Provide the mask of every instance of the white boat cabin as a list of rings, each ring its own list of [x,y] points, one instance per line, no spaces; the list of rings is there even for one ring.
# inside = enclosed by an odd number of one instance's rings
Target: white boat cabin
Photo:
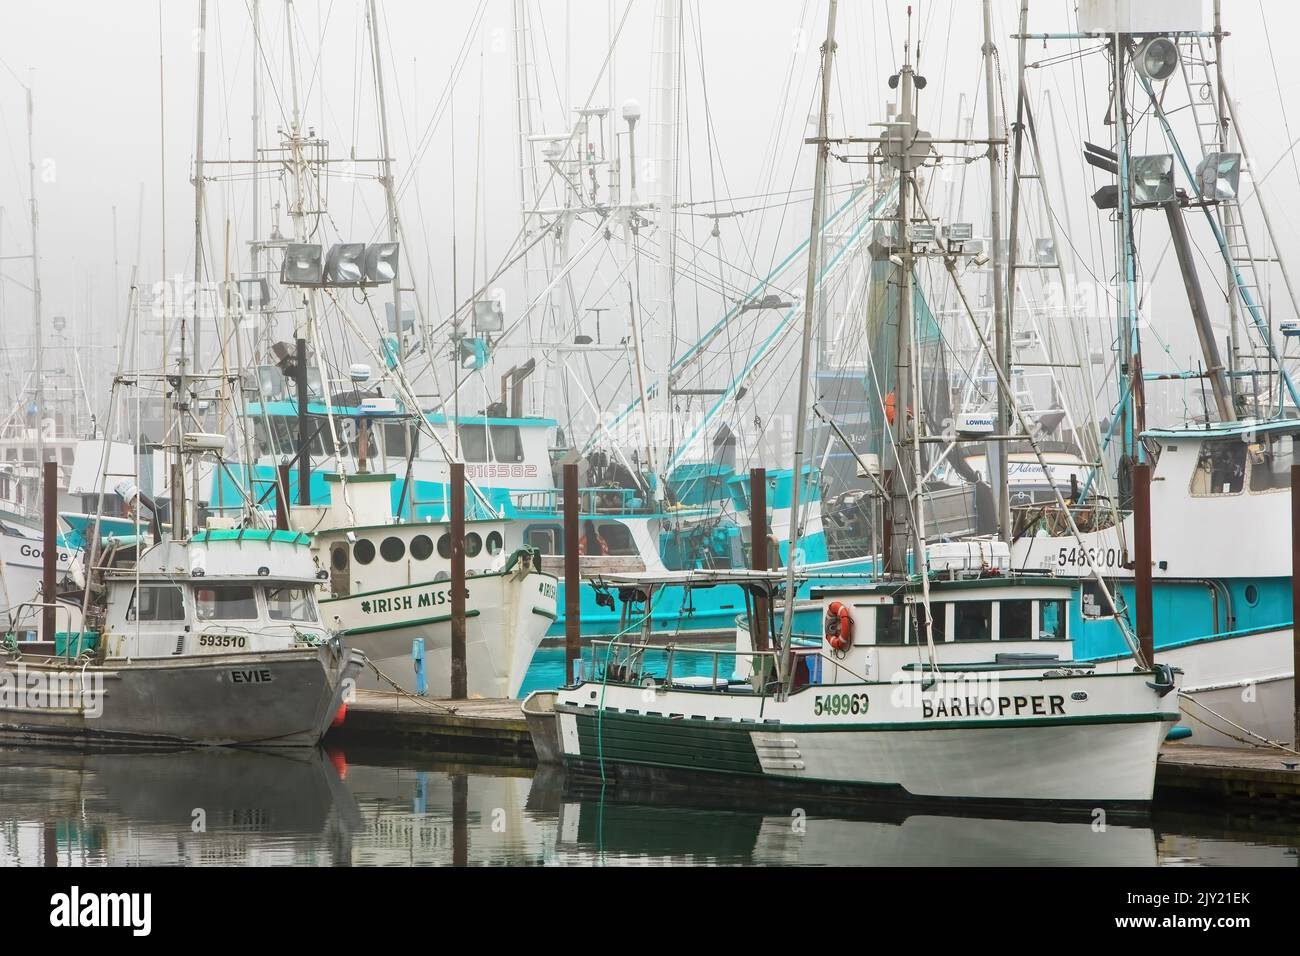
[[[163,541],[143,553],[135,567],[109,569],[104,575],[108,591],[103,641],[107,658],[156,658],[198,654],[259,652],[321,642],[330,638],[317,603],[318,570],[308,547],[308,535],[290,532],[247,529],[198,532],[186,541]]]

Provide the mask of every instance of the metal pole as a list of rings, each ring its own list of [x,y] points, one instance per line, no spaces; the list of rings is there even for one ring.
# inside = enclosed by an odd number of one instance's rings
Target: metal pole
[[[580,657],[580,642],[581,626],[580,613],[579,510],[578,468],[576,464],[564,464],[563,469],[563,528],[565,604],[565,685],[573,679],[573,663]]]
[[[26,88],[27,124],[29,155],[29,194],[33,279],[33,348],[35,353],[34,395],[36,460],[39,467],[45,460],[43,421],[45,415],[43,350],[42,305],[38,235],[38,213],[33,139],[34,113],[32,89],[29,84]]]
[[[389,240],[395,243],[399,241],[398,213],[393,185],[392,163],[389,145],[389,134],[378,28],[378,21],[375,0],[369,0],[368,10],[373,49],[373,64],[378,105],[380,135],[384,173],[383,178],[388,219]],[[402,342],[400,268],[394,272],[393,287],[393,302],[398,342]]]
[[[199,307],[203,275],[203,252],[202,219],[204,196],[204,185],[203,181],[205,118],[204,114],[205,88],[207,0],[200,0],[198,67],[196,118],[196,136],[194,170],[195,209],[194,282],[194,320],[192,365],[196,374],[202,372],[201,355],[202,326]]]
[[[823,228],[824,188],[830,148],[827,118],[832,79],[837,0],[830,0],[826,39],[822,47],[821,86],[816,167],[815,171],[805,294],[803,305],[803,325],[799,374],[796,380],[797,396],[792,470],[788,552],[786,558],[785,612],[782,618],[780,679],[788,686],[790,677],[792,632],[794,615],[796,554],[801,535],[800,524],[800,504],[811,364],[811,348],[815,319],[815,306],[819,265],[820,236]]]
[[[766,469],[759,467],[750,469],[751,566],[754,571],[768,571],[768,550],[766,478]],[[768,600],[764,597],[756,597],[754,604],[754,618],[751,628],[753,650],[758,651],[769,651],[768,627]]]
[[[1135,554],[1134,564],[1136,635],[1142,658],[1139,664],[1149,668],[1154,662],[1152,575],[1152,542],[1150,496],[1151,466],[1144,462],[1136,464],[1133,469],[1133,511]]]
[[[1220,420],[1227,422],[1236,421],[1236,415],[1229,383],[1219,351],[1218,344],[1197,274],[1192,251],[1181,209],[1176,201],[1168,201],[1164,205],[1179,266],[1193,316],[1194,323],[1205,361],[1205,373],[1210,381]]]
[[[463,462],[451,462],[450,467],[451,600],[451,663],[450,690],[452,699],[464,699],[468,696],[466,658],[466,580],[465,557],[465,474]]]
[[[296,351],[295,368],[296,377],[298,432],[298,504],[303,505],[311,505],[310,481],[311,475],[311,458],[309,444],[307,344],[305,338],[299,337],[296,341]]]
[[[1002,206],[1003,172],[997,144],[990,142],[988,149],[990,176],[990,224],[992,255],[995,360],[1011,381],[1010,310],[1014,310],[1014,259],[1016,247],[1015,223],[1019,197],[1013,199],[1009,244],[1004,244],[1002,232]],[[982,49],[985,67],[987,132],[989,140],[1000,138],[997,128],[997,77],[995,65],[990,0],[983,0],[984,45]],[[1003,541],[1010,544],[1012,531],[1008,482],[1007,449],[990,443],[986,446],[991,454],[996,449],[998,461],[995,492],[998,500],[999,530]],[[997,409],[997,432],[1004,435],[1009,433],[1011,416],[1008,396],[999,390]],[[1021,10],[1021,30],[1023,34],[1027,4],[1025,0]],[[1011,284],[1005,286],[1004,261],[1008,263]],[[1018,129],[1016,155],[1018,168],[1020,133]],[[1023,84],[1017,102],[1023,102]],[[1008,290],[1012,298],[1008,303]]]
[[[42,604],[42,639],[53,643],[56,632],[56,609],[54,604],[56,589],[56,571],[58,554],[57,529],[58,514],[57,503],[58,490],[57,486],[58,462],[44,462],[43,467],[43,499]]]

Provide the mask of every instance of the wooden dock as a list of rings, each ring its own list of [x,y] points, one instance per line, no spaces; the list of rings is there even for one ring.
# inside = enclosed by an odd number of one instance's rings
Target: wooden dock
[[[457,700],[417,697],[413,695],[374,690],[357,690],[355,700],[349,704],[343,726],[330,731],[326,742],[351,743],[390,750],[397,749],[502,758],[510,762],[535,762],[532,740],[518,699],[475,699]]]
[[[1257,813],[1295,814],[1300,808],[1300,757],[1271,749],[1213,747],[1172,742],[1162,748],[1157,769],[1156,784],[1157,799],[1201,804],[1240,805]]]

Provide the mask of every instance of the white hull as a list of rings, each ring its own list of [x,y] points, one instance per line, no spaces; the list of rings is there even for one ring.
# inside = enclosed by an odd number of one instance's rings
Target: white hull
[[[1032,677],[1003,673],[982,674],[973,683],[946,680],[926,691],[914,682],[811,685],[781,701],[733,691],[652,690],[624,685],[586,683],[560,691],[556,707],[566,762],[591,767],[604,762],[648,769],[758,778],[782,785],[839,791],[866,788],[887,797],[976,800],[997,803],[1144,803],[1151,800],[1159,745],[1178,715],[1175,693],[1160,696],[1147,685],[1149,673],[1079,673]],[[835,697],[855,705],[830,714],[825,705]]]
[[[320,602],[326,620],[336,621],[348,645],[363,651],[382,673],[409,693],[417,691],[411,644],[419,637],[425,641],[425,671],[429,695],[450,696],[451,647],[450,582],[425,582]],[[472,696],[499,698],[517,696],[534,654],[556,616],[556,579],[548,574],[504,572],[467,577],[466,662],[468,693]],[[358,682],[361,688],[391,690],[393,686],[367,670]]]

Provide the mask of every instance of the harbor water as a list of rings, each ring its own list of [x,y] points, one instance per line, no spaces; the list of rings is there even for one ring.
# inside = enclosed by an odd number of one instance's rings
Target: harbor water
[[[231,750],[84,754],[26,748],[0,751],[0,864],[77,866],[134,865],[645,865],[668,864],[1192,866],[1211,865],[1296,866],[1300,858],[1300,825],[1156,808],[1149,816],[1135,819],[1011,819],[880,808],[851,816],[820,814],[798,806],[680,803],[588,784],[578,790],[555,771],[440,763],[435,758],[321,749],[297,757]]]

